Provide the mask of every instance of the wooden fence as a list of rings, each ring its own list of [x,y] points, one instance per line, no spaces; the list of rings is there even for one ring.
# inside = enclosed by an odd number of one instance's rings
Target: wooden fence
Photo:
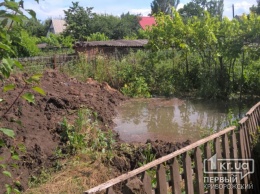
[[[210,136],[202,139],[190,145],[161,158],[155,160],[137,169],[110,180],[105,183],[84,192],[86,194],[104,192],[109,194],[118,193],[145,193],[150,194],[154,193],[165,194],[170,193],[179,194],[183,193],[190,194],[198,194],[211,193],[209,194],[221,193],[236,194],[247,193],[251,194],[256,193],[260,193],[259,183],[260,167],[259,159],[254,154],[253,149],[259,136],[260,116],[260,102],[249,110],[244,118],[239,121],[239,127],[232,126]],[[135,179],[135,190],[128,185]],[[136,185],[136,178],[140,184]]]

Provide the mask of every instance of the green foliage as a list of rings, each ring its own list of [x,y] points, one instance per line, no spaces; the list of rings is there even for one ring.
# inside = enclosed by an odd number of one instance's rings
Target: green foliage
[[[120,24],[120,17],[112,15],[104,14],[95,14],[91,26],[92,24],[91,34],[94,34],[98,32],[105,35],[106,36],[110,39],[118,39],[118,37],[116,33],[115,34],[115,30]]]
[[[116,28],[115,30],[114,28],[114,33],[116,36],[112,38],[114,39],[122,39],[126,36],[133,36],[138,33],[138,32],[141,28],[139,24],[139,17],[140,16],[131,14],[128,12],[129,13],[122,14],[120,17],[120,21]]]
[[[151,14],[153,15],[155,14],[159,14],[161,12],[165,14],[171,15],[172,13],[172,7],[177,8],[177,7],[180,2],[180,0],[153,0],[153,2],[151,4]]]
[[[147,98],[151,96],[149,92],[149,89],[147,84],[144,78],[145,77],[136,77],[132,82],[128,83],[127,82],[121,90],[123,94],[132,97],[147,97]]]
[[[257,5],[253,5],[250,9],[250,11],[259,15],[260,15],[260,2],[257,0]]]
[[[37,47],[37,43],[38,39],[35,37],[30,36],[25,30],[21,30],[21,41],[20,46],[17,46],[17,56],[20,57],[26,57],[37,56],[39,53],[39,48]]]
[[[217,17],[220,19],[222,19],[224,5],[224,1],[222,0],[192,0],[192,1],[184,5],[184,7],[179,10],[180,14],[185,18],[188,18],[196,16],[196,17],[200,17],[200,18],[204,16],[204,12],[205,10],[209,12],[213,17]]]
[[[141,166],[142,166],[151,162],[155,160],[156,158],[154,153],[153,152],[152,147],[150,143],[148,143],[144,149],[143,148],[142,152],[140,152],[143,158],[143,162],[141,164],[140,162],[138,163],[140,167]]]
[[[90,151],[94,153],[99,153],[106,154],[112,150],[115,141],[113,132],[109,131],[106,133],[98,129],[96,120],[92,121],[91,118],[94,113],[87,109],[79,109],[77,117],[73,125],[69,124],[65,118],[61,123],[62,137],[62,141],[66,143],[66,153],[74,155],[79,152],[83,152]]]
[[[64,119],[61,124],[61,129],[62,129],[64,133],[63,132],[62,138],[67,140],[68,144],[68,149],[69,149],[68,153],[71,154],[75,154],[77,150],[84,148],[86,145],[84,141],[85,136],[82,133],[81,135],[79,130],[82,130],[79,127],[81,126],[75,126],[77,127],[71,126],[69,125],[66,119]]]
[[[156,16],[156,21],[157,25],[145,31],[141,31],[130,36],[123,36],[127,39],[134,39],[141,36],[148,37],[149,41],[146,47],[146,51],[131,52],[127,55],[123,55],[119,50],[112,55],[108,57],[100,55],[94,58],[88,58],[83,55],[80,60],[70,65],[68,68],[71,74],[81,77],[84,81],[89,77],[97,80],[101,82],[106,81],[112,86],[120,90],[126,95],[138,97],[142,96],[159,95],[170,96],[178,94],[182,94],[191,93],[201,97],[209,99],[220,98],[224,99],[248,92],[253,95],[259,95],[259,67],[260,53],[255,41],[259,39],[260,23],[260,18],[256,15],[244,16],[239,19],[230,20],[226,18],[212,17],[210,13],[203,11],[200,17],[183,18],[178,12],[173,10],[173,17],[161,13]]]
[[[252,14],[248,17],[244,16],[239,21],[235,19],[231,20],[225,17],[222,21],[217,17],[213,17],[207,12],[203,12],[203,17],[195,17],[184,20],[177,11],[173,11],[174,19],[167,15],[161,13],[156,16],[157,25],[152,28],[149,33],[149,42],[147,47],[155,53],[159,51],[166,51],[173,52],[173,60],[178,59],[178,65],[176,70],[176,63],[174,62],[174,76],[169,79],[175,79],[175,84],[181,79],[181,83],[185,83],[184,88],[189,90],[196,89],[198,95],[207,98],[226,98],[233,92],[238,90],[238,85],[242,86],[242,82],[248,82],[249,76],[245,77],[245,72],[248,73],[255,61],[259,60],[259,54],[256,54],[258,49],[254,45],[255,40],[259,37],[257,30],[259,30],[259,19],[256,15]],[[252,75],[253,78],[257,79],[256,83],[258,83],[258,70],[256,76]],[[244,91],[246,84],[240,92],[248,91],[249,87]],[[179,87],[173,87],[178,91]],[[248,43],[243,42],[246,39]],[[241,73],[244,75],[240,78]]]
[[[89,34],[91,35],[83,38],[87,41],[105,41],[110,39],[103,33],[98,32],[97,33]]]
[[[51,20],[50,18],[45,20],[46,21],[40,22],[42,21],[35,19],[37,18],[30,18],[26,20],[25,21],[22,25],[22,28],[26,30],[30,36],[36,37],[39,38],[47,35],[48,30],[51,22]]]
[[[41,171],[40,175],[36,176],[31,176],[28,183],[29,185],[29,187],[35,187],[42,184],[46,183],[50,178],[50,176],[51,176],[49,171],[45,169]]]
[[[0,4],[0,16],[1,20],[0,25],[0,37],[1,41],[0,46],[0,76],[2,81],[10,76],[12,71],[15,66],[22,69],[22,65],[17,61],[11,58],[14,57],[24,55],[33,55],[37,53],[37,49],[35,47],[35,39],[30,39],[26,31],[20,30],[20,27],[26,18],[23,12],[28,12],[28,14],[35,18],[35,12],[32,10],[24,9],[22,0],[17,2],[12,0],[6,0]],[[12,183],[10,184],[5,184],[6,193],[19,193],[21,192],[16,188],[20,187],[20,182],[14,179],[17,178],[13,176],[9,170],[10,169],[17,166],[15,161],[20,160],[20,154],[26,151],[24,145],[11,146],[6,144],[6,140],[2,137],[5,136],[8,138],[15,138],[15,134],[13,130],[0,127],[0,132],[3,136],[1,135],[0,144],[0,149],[4,148],[8,150],[10,154],[10,157],[4,158],[0,158],[1,162],[0,166],[3,174],[7,177],[7,180],[10,179]],[[35,83],[35,76],[25,80],[25,86],[7,110],[0,117],[4,117],[20,97],[26,97],[26,100],[30,101],[34,98],[32,94],[28,93],[24,94],[23,93],[28,86]],[[15,85],[8,84],[3,87],[4,92],[9,91],[15,88]],[[1,101],[5,100],[1,98]]]
[[[93,8],[91,7],[86,7],[86,8],[79,6],[79,3],[77,2],[72,2],[72,7],[68,7],[70,8],[66,11],[64,11],[65,15],[65,19],[68,26],[67,27],[65,33],[65,35],[72,35],[74,39],[83,40],[84,36],[87,36],[91,34],[92,17],[93,18],[94,17],[94,13],[92,11]]]
[[[103,14],[97,14],[92,12],[93,8],[85,7],[80,6],[78,2],[72,2],[72,7],[65,11],[65,18],[67,25],[66,31],[64,32],[65,36],[70,35],[76,40],[82,40],[86,39],[90,41],[93,40],[97,40],[118,39],[122,39],[123,37],[130,36],[137,34],[140,28],[138,15],[133,15],[129,13],[123,14],[120,17],[111,15]]]
[[[74,39],[73,37],[69,35],[65,36],[66,35],[59,35],[61,34],[57,35],[52,33],[50,33],[48,37],[40,37],[42,38],[38,39],[38,43],[48,43],[46,44],[50,47],[70,47],[70,49],[73,45]]]
[[[15,135],[13,130],[8,129],[4,128],[0,128],[0,130],[1,132],[9,137],[14,138]]]

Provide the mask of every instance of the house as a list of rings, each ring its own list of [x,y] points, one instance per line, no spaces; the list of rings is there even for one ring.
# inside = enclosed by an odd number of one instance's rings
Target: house
[[[88,58],[92,58],[99,54],[101,54],[107,56],[114,56],[118,54],[122,55],[128,53],[132,50],[144,49],[144,47],[148,42],[148,40],[144,39],[141,39],[137,40],[114,40],[104,41],[76,42],[74,45],[75,52],[78,54],[80,53],[84,53]]]
[[[52,19],[51,22],[49,29],[47,33],[47,35],[48,37],[50,33],[57,34],[59,34],[63,32],[66,28],[66,21],[62,19]]]
[[[139,23],[143,30],[147,29],[147,28],[156,24],[155,18],[152,16],[146,16],[144,17],[140,17]]]

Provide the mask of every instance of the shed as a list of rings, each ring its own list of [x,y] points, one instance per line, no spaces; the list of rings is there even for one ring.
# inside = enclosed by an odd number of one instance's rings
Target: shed
[[[98,54],[103,54],[107,56],[113,56],[118,53],[122,54],[126,54],[130,52],[130,50],[137,50],[144,49],[144,46],[148,43],[148,39],[141,39],[137,40],[118,40],[100,41],[80,42],[76,42],[73,48],[74,48],[76,53],[83,53],[89,57],[92,57],[97,55]]]

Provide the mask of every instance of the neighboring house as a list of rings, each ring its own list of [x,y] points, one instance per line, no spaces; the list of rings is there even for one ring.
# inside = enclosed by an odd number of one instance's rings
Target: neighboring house
[[[102,54],[106,56],[114,56],[118,54],[123,55],[121,54],[126,54],[130,52],[130,50],[135,50],[144,49],[144,47],[148,42],[149,41],[145,39],[141,39],[139,40],[119,40],[101,41],[81,42],[76,42],[73,48],[74,48],[76,53],[78,54],[80,53],[84,53],[87,57],[92,58],[99,54]]]
[[[66,28],[66,21],[61,19],[52,19],[51,22],[49,29],[47,33],[47,35],[48,37],[50,33],[57,34],[59,34],[63,32]]]
[[[140,19],[139,23],[143,30],[147,29],[147,28],[152,26],[156,24],[155,18],[152,16],[147,16],[143,17],[144,16],[140,17]]]

